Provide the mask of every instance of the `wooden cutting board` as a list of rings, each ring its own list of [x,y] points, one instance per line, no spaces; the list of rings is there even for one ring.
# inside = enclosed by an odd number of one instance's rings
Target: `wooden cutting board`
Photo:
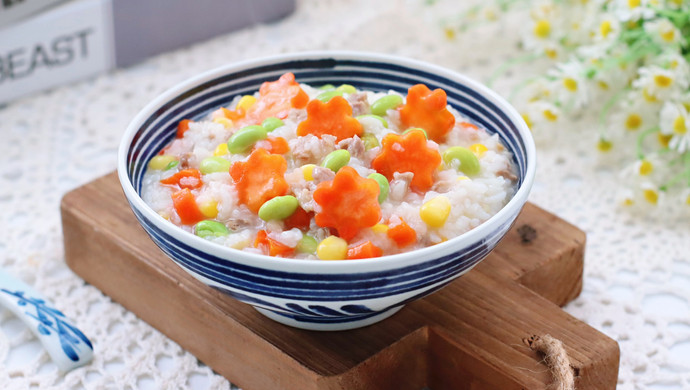
[[[137,223],[123,195],[116,174],[109,174],[65,195],[61,205],[66,261],[73,271],[178,343],[220,374],[245,390],[270,389],[430,389],[547,389],[552,379],[541,354],[531,350],[523,341],[531,336],[549,334],[563,342],[576,377],[576,389],[616,389],[620,349],[615,341],[566,313],[560,307],[575,298],[581,292],[585,234],[574,226],[531,204],[527,204],[514,226],[491,255],[470,272],[432,295],[409,304],[391,318],[362,329],[337,332],[317,332],[291,328],[269,320],[252,308],[196,281],[161,252]]]

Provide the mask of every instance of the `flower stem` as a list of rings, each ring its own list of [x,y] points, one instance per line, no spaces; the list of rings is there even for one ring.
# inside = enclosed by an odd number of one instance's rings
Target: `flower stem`
[[[525,62],[529,62],[537,59],[543,56],[542,54],[527,53],[527,54],[520,56],[514,58],[505,62],[494,71],[488,79],[487,86],[491,88],[493,84],[499,76],[503,75],[508,69],[514,66]]]
[[[659,131],[659,128],[660,127],[656,126],[646,130],[639,135],[637,139],[637,143],[636,148],[638,159],[641,160],[645,157],[642,148],[643,150],[643,144],[644,140],[648,135]]]

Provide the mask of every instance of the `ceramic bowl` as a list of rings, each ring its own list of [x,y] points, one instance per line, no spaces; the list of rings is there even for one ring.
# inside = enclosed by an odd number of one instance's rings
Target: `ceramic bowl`
[[[472,268],[490,252],[509,229],[526,201],[535,173],[535,148],[530,132],[520,115],[503,99],[483,85],[461,74],[427,63],[379,54],[348,52],[309,52],[283,55],[241,62],[210,71],[183,82],[162,94],[145,107],[130,123],[121,142],[118,158],[118,174],[125,194],[136,217],[155,243],[178,265],[202,282],[252,306],[271,319],[295,327],[317,330],[341,330],[361,327],[383,320],[398,311],[407,303],[425,296],[441,288]],[[351,261],[289,260],[244,252],[212,243],[176,227],[153,211],[140,197],[143,177],[149,160],[175,137],[177,123],[183,118],[200,119],[219,106],[226,105],[237,95],[252,94],[266,81],[273,81],[287,71],[295,73],[297,81],[313,85],[347,83],[361,89],[380,91],[394,90],[405,94],[411,85],[422,83],[432,89],[441,88],[446,91],[449,104],[472,121],[499,135],[503,143],[512,153],[517,169],[517,190],[513,198],[495,215],[475,229],[437,245],[405,253],[380,258]]]

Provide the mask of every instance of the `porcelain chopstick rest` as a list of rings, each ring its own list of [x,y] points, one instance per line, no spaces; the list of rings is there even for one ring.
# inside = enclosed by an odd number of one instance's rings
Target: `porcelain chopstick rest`
[[[0,270],[0,304],[10,310],[21,320],[25,323],[38,338],[60,371],[68,371],[88,363],[93,358],[93,346],[87,337],[68,319],[39,293],[23,282]]]

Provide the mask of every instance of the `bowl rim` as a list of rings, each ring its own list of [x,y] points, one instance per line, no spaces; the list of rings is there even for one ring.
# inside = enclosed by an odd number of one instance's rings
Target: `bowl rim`
[[[202,252],[247,266],[294,273],[349,273],[372,272],[418,264],[456,252],[470,245],[481,242],[493,231],[509,222],[511,215],[517,215],[526,202],[533,183],[536,171],[536,147],[530,131],[524,120],[514,107],[498,94],[474,79],[458,72],[430,63],[409,58],[379,53],[358,51],[326,51],[295,52],[243,60],[208,70],[178,83],[160,94],[141,109],[128,125],[122,136],[118,150],[117,172],[122,188],[131,206],[159,229],[174,238]],[[423,70],[459,82],[475,91],[502,110],[516,127],[524,145],[527,165],[522,183],[513,196],[498,212],[476,227],[442,243],[402,253],[367,259],[332,261],[284,258],[251,253],[228,247],[206,240],[182,229],[161,217],[138,195],[128,177],[127,153],[134,135],[144,121],[160,107],[176,96],[221,75],[279,62],[318,59],[333,59],[337,63],[344,60],[375,61]]]

